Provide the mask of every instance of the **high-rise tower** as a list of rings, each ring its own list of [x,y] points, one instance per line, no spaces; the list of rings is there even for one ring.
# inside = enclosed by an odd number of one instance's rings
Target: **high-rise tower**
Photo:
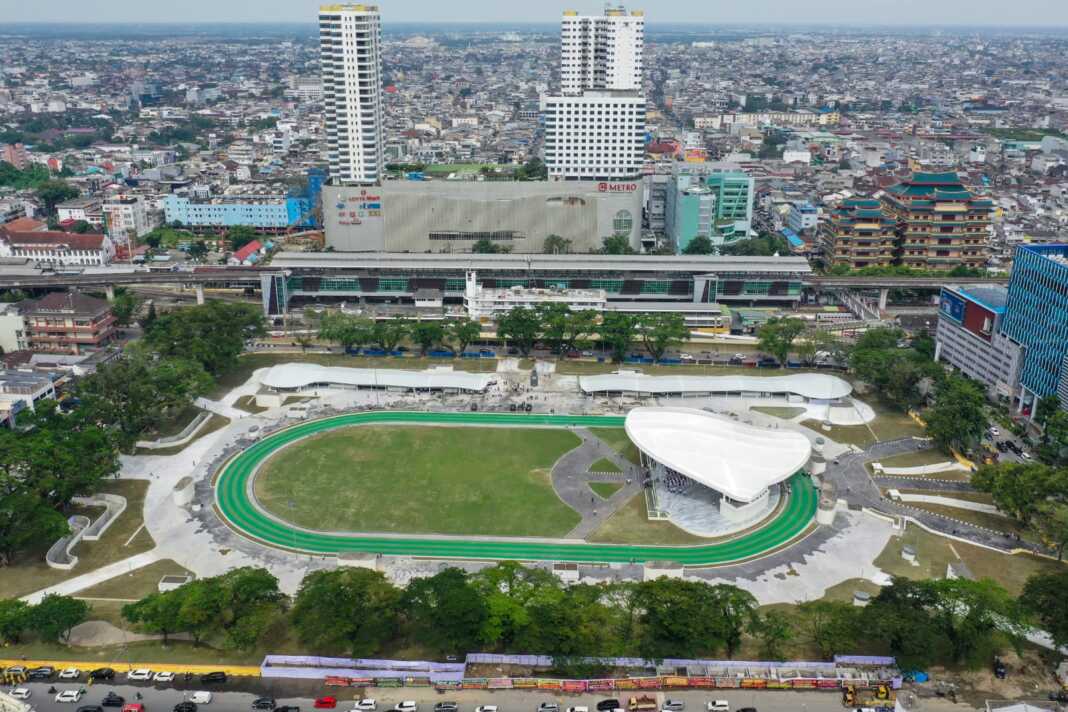
[[[570,96],[577,95],[588,89],[641,91],[643,75],[644,14],[640,11],[628,13],[623,7],[606,9],[604,16],[583,16],[574,11],[566,11],[563,17],[561,31],[561,60],[560,69],[562,94]]]
[[[321,5],[319,13],[321,64],[325,120],[331,177],[335,184],[372,184],[379,181],[384,170],[381,39],[380,15],[376,5],[344,3]]]

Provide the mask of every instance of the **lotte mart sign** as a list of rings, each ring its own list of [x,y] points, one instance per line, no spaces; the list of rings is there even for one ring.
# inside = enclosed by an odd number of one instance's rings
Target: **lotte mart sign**
[[[639,187],[639,183],[614,183],[602,182],[598,184],[598,192],[605,193],[631,193],[637,191]]]

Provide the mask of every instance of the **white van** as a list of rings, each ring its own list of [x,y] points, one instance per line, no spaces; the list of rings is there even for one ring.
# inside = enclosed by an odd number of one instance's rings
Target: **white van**
[[[716,700],[707,702],[707,712],[729,712],[730,708],[730,703],[726,700]]]

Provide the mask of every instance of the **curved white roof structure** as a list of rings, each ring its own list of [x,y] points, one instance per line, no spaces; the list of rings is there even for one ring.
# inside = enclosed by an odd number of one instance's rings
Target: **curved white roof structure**
[[[306,363],[289,363],[273,366],[260,381],[263,385],[274,389],[290,390],[308,387],[316,384],[355,387],[399,388],[432,390],[453,389],[468,391],[484,391],[495,378],[494,374],[484,374],[445,370],[412,371],[408,370],[329,367]]]
[[[809,439],[797,431],[769,429],[751,426],[720,415],[689,408],[641,408],[631,409],[625,420],[625,430],[632,442],[644,453],[658,462],[688,477],[737,501],[751,503],[770,486],[788,479],[806,465],[812,452]]]
[[[582,391],[587,394],[610,392],[633,392],[659,394],[676,393],[714,393],[747,392],[796,394],[810,400],[836,400],[848,397],[852,392],[852,385],[837,376],[818,373],[801,373],[778,376],[655,376],[629,371],[621,371],[610,374],[580,377],[579,384]]]

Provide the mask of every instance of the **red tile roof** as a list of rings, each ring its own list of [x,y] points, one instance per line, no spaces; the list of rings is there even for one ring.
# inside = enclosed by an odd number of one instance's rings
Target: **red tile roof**
[[[0,226],[0,239],[12,245],[30,249],[38,248],[43,250],[65,246],[69,249],[78,250],[100,250],[103,244],[104,236],[99,234],[78,234],[55,231],[25,232],[15,231]]]
[[[42,231],[47,228],[47,223],[27,217],[21,217],[1,226],[6,230],[14,232],[33,232]]]
[[[258,240],[254,240],[248,243],[238,251],[234,253],[233,258],[243,262],[250,256],[262,249],[262,245]]]

